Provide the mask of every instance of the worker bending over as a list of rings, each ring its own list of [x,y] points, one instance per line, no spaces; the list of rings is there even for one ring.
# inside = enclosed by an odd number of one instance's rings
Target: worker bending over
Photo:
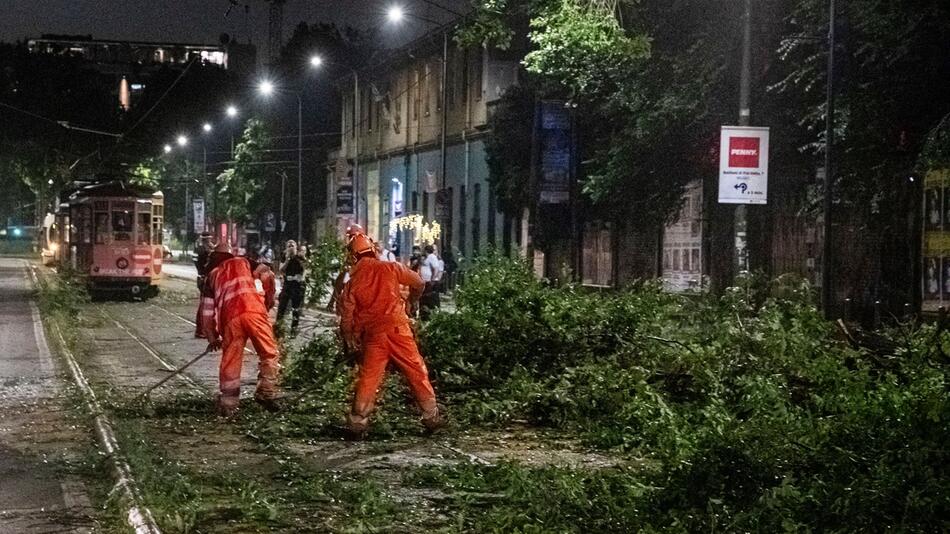
[[[274,306],[275,280],[272,270],[265,265],[232,255],[229,244],[225,242],[217,246],[208,261],[208,274],[202,297],[202,326],[209,343],[209,350],[223,349],[219,371],[220,391],[216,399],[216,411],[227,418],[236,412],[239,404],[243,352],[249,338],[259,356],[259,370],[257,387],[254,398],[269,411],[277,411],[279,355],[267,312]],[[264,290],[263,296],[256,290],[255,279],[260,279]]]
[[[422,412],[422,424],[432,432],[443,426],[426,366],[418,350],[406,311],[405,301],[400,294],[401,285],[410,286],[410,299],[417,299],[425,286],[420,276],[399,263],[380,261],[369,238],[362,234],[356,234],[349,240],[348,249],[355,263],[350,270],[349,280],[344,289],[340,300],[341,330],[347,346],[361,353],[354,402],[347,420],[347,436],[352,439],[362,439],[368,430],[370,416],[375,406],[376,396],[384,378],[387,365],[392,362],[405,376],[414,398]]]

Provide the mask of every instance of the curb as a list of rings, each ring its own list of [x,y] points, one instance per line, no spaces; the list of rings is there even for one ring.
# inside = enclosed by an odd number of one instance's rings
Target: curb
[[[113,474],[116,480],[112,493],[119,491],[128,504],[127,521],[136,534],[162,534],[148,508],[141,504],[142,499],[129,466],[121,456],[111,423],[104,413],[95,395],[77,362],[69,349],[58,325],[51,323],[51,327],[57,336],[62,353],[74,381],[82,392],[88,410],[94,417],[94,430],[98,443],[111,459]],[[35,287],[38,280],[32,265],[28,269]],[[40,318],[35,303],[30,303],[36,318]]]

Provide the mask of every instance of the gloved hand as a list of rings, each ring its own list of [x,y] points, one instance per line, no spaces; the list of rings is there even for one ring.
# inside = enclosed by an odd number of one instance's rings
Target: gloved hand
[[[209,338],[209,343],[207,348],[207,352],[213,352],[221,349],[222,345],[222,340],[218,336],[213,338]]]

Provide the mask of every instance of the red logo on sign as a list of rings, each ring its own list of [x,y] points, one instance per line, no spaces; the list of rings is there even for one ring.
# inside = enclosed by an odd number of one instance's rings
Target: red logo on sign
[[[756,137],[731,137],[729,141],[729,154],[728,163],[729,167],[738,168],[755,168],[759,167],[760,144],[760,138]]]

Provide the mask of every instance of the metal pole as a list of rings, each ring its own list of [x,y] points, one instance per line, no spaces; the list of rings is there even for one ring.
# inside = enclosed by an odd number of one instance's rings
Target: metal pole
[[[302,102],[301,95],[297,92],[298,106],[298,189],[298,230],[297,235],[298,243],[302,242],[303,231],[302,218],[302,203],[303,199],[302,192],[302,163],[303,145],[302,122]]]
[[[752,36],[751,25],[751,0],[745,0],[744,4],[743,25],[743,36],[740,81],[739,126],[749,126],[751,118],[750,102],[751,68],[751,40]],[[748,266],[749,244],[749,233],[747,213],[748,206],[736,205],[734,221],[736,274]],[[740,253],[738,234],[741,228],[744,233],[743,243],[745,250],[746,261],[744,261]]]
[[[832,239],[832,199],[833,175],[834,115],[835,102],[834,87],[834,64],[836,9],[835,0],[830,0],[829,13],[826,95],[825,167],[823,209],[823,247],[821,271],[822,281],[822,306],[826,318],[831,319],[833,314],[832,257],[833,246]]]
[[[207,168],[207,149],[206,142],[203,146],[202,178],[203,194],[205,205],[205,221],[202,221],[202,227],[203,231],[207,231],[207,215],[209,200],[207,179],[208,181]]]
[[[354,122],[353,126],[354,130],[355,140],[354,168],[353,177],[354,215],[357,224],[362,224],[360,217],[360,192],[359,164],[360,148],[361,126],[361,113],[358,74],[355,70],[353,73],[354,79]]]

